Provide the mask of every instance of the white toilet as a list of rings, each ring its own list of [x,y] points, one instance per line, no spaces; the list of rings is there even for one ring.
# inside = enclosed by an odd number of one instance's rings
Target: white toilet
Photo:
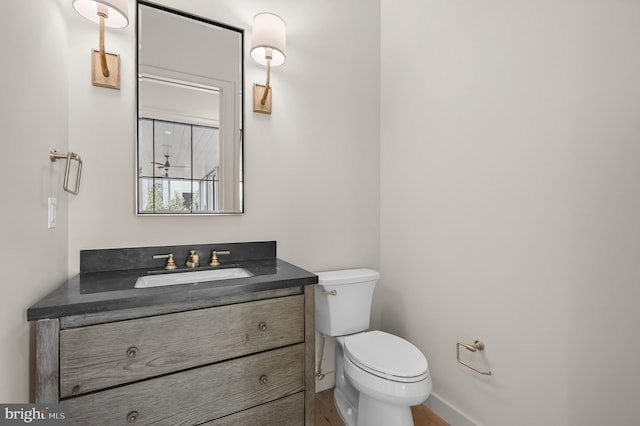
[[[370,269],[353,269],[315,273],[320,279],[315,294],[316,329],[324,335],[337,337],[335,365],[336,371],[336,383],[334,397],[339,413],[347,426],[413,426],[413,421],[410,406],[422,403],[429,396],[432,386],[427,360],[418,348],[402,338],[380,331],[368,331],[373,292],[380,274]]]

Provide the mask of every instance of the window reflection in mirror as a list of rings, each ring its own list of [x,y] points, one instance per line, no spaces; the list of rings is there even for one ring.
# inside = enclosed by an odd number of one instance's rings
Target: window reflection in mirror
[[[138,8],[138,84],[137,214],[194,214],[243,213],[243,148],[242,133],[243,111],[243,31],[184,13],[140,1]]]
[[[183,213],[214,212],[219,210],[218,196],[219,188],[219,128],[184,124],[144,118],[139,120],[139,131],[141,167],[139,171],[139,195],[142,211],[155,213],[170,212]]]

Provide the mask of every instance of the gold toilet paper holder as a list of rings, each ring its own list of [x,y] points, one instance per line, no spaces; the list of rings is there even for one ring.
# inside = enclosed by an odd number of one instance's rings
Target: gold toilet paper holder
[[[484,343],[480,340],[475,340],[474,344],[468,344],[460,342],[457,343],[456,348],[457,361],[466,367],[471,369],[476,372],[483,375],[487,375],[491,376],[493,372],[489,371],[484,371],[477,368],[465,362],[460,359],[460,348],[461,346],[468,350],[472,352],[481,351],[485,349]]]

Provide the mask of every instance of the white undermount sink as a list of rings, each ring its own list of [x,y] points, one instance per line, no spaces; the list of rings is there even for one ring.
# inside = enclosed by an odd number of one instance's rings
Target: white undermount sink
[[[230,268],[228,269],[221,269],[185,272],[178,272],[156,275],[148,275],[139,277],[135,283],[134,288],[145,288],[186,284],[191,284],[205,282],[244,278],[253,276],[253,274],[244,268]]]

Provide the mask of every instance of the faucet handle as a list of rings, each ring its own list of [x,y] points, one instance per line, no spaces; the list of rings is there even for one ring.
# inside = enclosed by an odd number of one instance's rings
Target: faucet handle
[[[218,254],[222,255],[226,255],[230,254],[230,251],[221,251],[213,250],[212,254],[212,258],[211,261],[209,265],[212,266],[219,266],[220,264],[219,257],[218,259]]]
[[[172,252],[168,254],[163,254],[153,255],[152,258],[155,259],[166,258],[168,259],[166,264],[165,269],[170,270],[176,269],[177,267],[173,257],[173,256]]]

